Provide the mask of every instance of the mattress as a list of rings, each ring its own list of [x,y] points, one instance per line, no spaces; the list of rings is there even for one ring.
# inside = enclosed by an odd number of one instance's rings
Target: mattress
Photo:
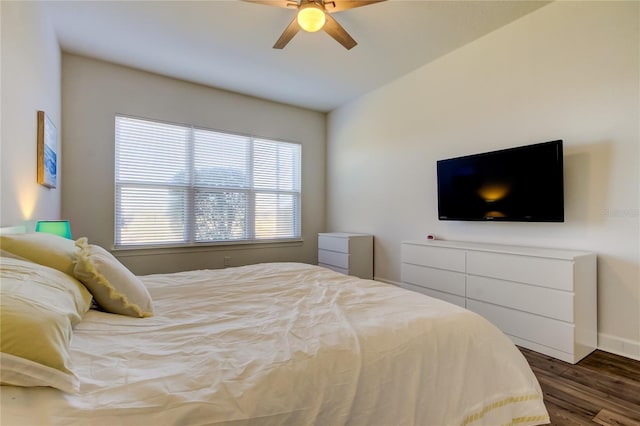
[[[155,316],[147,318],[133,318],[91,310],[75,328],[70,347],[74,371],[80,382],[80,393],[70,394],[51,388],[1,387],[2,426],[31,424],[74,425],[450,425],[542,424],[549,421],[539,384],[521,353],[500,331],[477,314],[436,299],[379,282],[346,276],[317,266],[293,263],[270,263],[218,270],[201,270],[141,277],[153,299]]]

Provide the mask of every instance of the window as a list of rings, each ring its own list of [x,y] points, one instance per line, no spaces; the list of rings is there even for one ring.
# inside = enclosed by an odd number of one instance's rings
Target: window
[[[180,125],[116,115],[115,124],[115,247],[145,246],[274,240],[300,238],[301,168],[301,148],[300,144],[257,138]]]

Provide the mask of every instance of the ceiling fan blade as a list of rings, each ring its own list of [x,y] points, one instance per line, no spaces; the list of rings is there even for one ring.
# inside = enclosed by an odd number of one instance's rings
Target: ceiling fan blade
[[[381,2],[386,0],[337,0],[333,1],[325,1],[324,5],[327,12],[332,13],[372,4]]]
[[[295,1],[281,0],[242,0],[242,1],[246,2],[259,4],[278,7],[283,8],[295,7],[296,5],[292,5],[292,3],[296,3]]]
[[[283,49],[288,43],[297,33],[301,29],[297,21],[297,15],[287,27],[272,48],[277,49]]]
[[[326,22],[323,28],[325,32],[326,32],[348,50],[349,50],[358,44],[337,21],[329,14],[325,12],[326,18]]]

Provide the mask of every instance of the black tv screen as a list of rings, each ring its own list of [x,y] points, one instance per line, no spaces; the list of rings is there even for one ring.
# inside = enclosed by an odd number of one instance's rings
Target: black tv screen
[[[438,216],[440,220],[485,221],[560,222],[564,222],[563,157],[562,140],[548,142],[454,158],[437,161]]]

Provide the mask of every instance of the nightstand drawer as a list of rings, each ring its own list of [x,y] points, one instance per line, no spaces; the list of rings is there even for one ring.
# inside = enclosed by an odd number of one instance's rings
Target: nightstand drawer
[[[331,265],[319,263],[318,266],[324,267],[325,268],[330,269],[336,272],[343,273],[341,274],[349,275],[349,273],[348,269],[341,268]]]
[[[333,251],[323,250],[318,250],[318,264],[324,264],[334,266],[345,269],[349,269],[349,261],[350,255],[345,253],[341,253]]]
[[[318,240],[318,249],[344,253],[349,253],[349,239],[345,238],[329,237],[330,236],[319,235]]]

